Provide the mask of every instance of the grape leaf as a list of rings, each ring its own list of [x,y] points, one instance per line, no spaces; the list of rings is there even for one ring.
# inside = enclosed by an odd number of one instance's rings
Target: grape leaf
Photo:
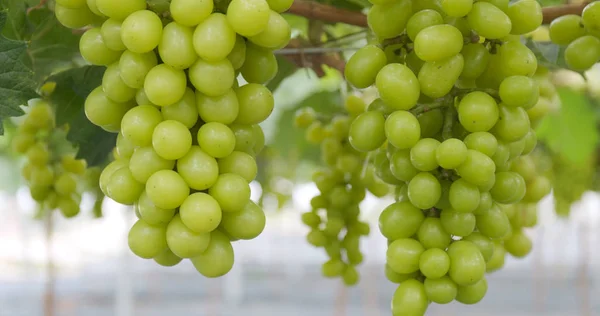
[[[116,138],[116,134],[110,133],[91,123],[87,118],[84,111],[84,107],[85,99],[92,90],[100,85],[105,68],[96,66],[84,66],[86,67],[74,68],[61,72],[48,78],[47,82],[56,82],[56,88],[50,97],[51,101],[54,105],[56,110],[57,125],[69,124],[69,132],[66,138],[70,141],[78,148],[77,158],[81,158],[86,159],[88,165],[93,166],[101,164],[106,160],[115,144]]]
[[[584,163],[595,152],[600,136],[597,129],[597,118],[593,107],[585,95],[563,88],[558,90],[562,105],[559,111],[548,115],[540,124],[537,129],[538,138],[546,143],[549,148],[575,163]]]
[[[534,53],[538,60],[538,63],[550,69],[569,68],[566,64],[564,55],[565,51],[565,47],[557,45],[551,42],[543,42],[535,41],[530,38],[525,40],[525,45]]]
[[[8,117],[19,116],[24,114],[23,110],[19,106],[25,104],[28,100],[37,96],[35,91],[36,83],[33,78],[33,73],[23,62],[26,56],[27,45],[26,42],[10,40],[0,35],[0,136],[4,131],[1,120]],[[4,11],[0,11],[0,32],[2,31],[7,21],[7,13]]]

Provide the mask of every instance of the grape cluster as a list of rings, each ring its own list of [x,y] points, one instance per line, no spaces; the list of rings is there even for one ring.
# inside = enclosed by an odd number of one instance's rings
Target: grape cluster
[[[572,14],[562,16],[552,21],[549,27],[549,32],[550,40],[556,44],[566,46],[564,53],[564,57],[567,64],[572,70],[583,71],[589,69],[596,63],[600,61],[600,2],[595,1],[588,4],[584,9],[581,16]]]
[[[345,106],[347,114],[339,113],[328,119],[320,116],[310,107],[300,109],[296,114],[295,123],[297,127],[306,128],[306,137],[308,141],[320,145],[321,158],[326,167],[313,173],[312,179],[319,191],[319,195],[312,198],[310,203],[313,210],[302,214],[302,220],[310,229],[306,239],[312,246],[324,248],[329,258],[322,266],[322,274],[326,277],[341,277],[345,285],[355,285],[359,280],[359,274],[356,268],[364,259],[360,249],[360,237],[370,234],[370,226],[360,220],[360,204],[365,198],[367,191],[379,197],[386,196],[390,187],[378,178],[370,165],[365,164],[366,155],[355,150],[348,142],[348,133],[352,119],[365,111],[365,103],[359,97],[352,95],[346,99]]]
[[[532,246],[520,227],[532,225],[533,221],[521,221],[521,213],[530,216],[528,211],[518,211],[514,205],[522,201],[533,204],[550,191],[549,182],[536,174],[527,157],[535,148],[537,139],[532,127],[549,109],[549,96],[542,81],[535,54],[520,41],[520,36],[539,28],[543,18],[540,4],[535,0],[498,1],[446,0],[442,1],[376,0],[368,15],[368,23],[379,42],[364,46],[350,58],[345,69],[346,79],[357,89],[375,86],[380,96],[369,105],[367,111],[354,118],[349,131],[349,142],[358,152],[372,152],[371,162],[382,180],[396,187],[396,202],[385,208],[379,218],[379,230],[388,240],[386,276],[399,285],[392,299],[392,315],[424,315],[430,302],[446,304],[455,300],[464,304],[476,304],[485,296],[488,286],[485,273],[501,267],[506,250],[518,257],[525,255]]]
[[[103,170],[99,180],[102,191],[116,202],[134,206],[139,219],[130,230],[128,244],[133,253],[142,258],[153,259],[160,265],[171,266],[188,257],[200,273],[207,277],[219,277],[230,271],[235,260],[231,241],[254,239],[264,230],[265,215],[262,209],[250,200],[250,183],[257,175],[256,155],[264,148],[264,134],[259,124],[270,115],[274,107],[273,95],[265,85],[277,74],[278,65],[272,50],[286,46],[290,37],[290,26],[280,14],[292,5],[290,0],[242,0],[220,1],[177,0],[147,3],[143,0],[57,0],[56,16],[63,25],[74,28],[92,25],[80,38],[80,53],[88,63],[107,67],[102,79],[102,84],[89,94],[85,103],[85,114],[92,123],[110,132],[118,133],[116,144],[116,159]],[[239,74],[246,84],[238,84]]]
[[[42,215],[47,211],[58,209],[65,217],[70,218],[76,216],[80,211],[81,192],[87,188],[79,184],[86,173],[86,160],[75,159],[72,148],[67,143],[65,130],[55,127],[54,111],[50,103],[41,99],[33,99],[28,101],[27,114],[21,118],[15,135],[12,141],[12,151],[25,155],[26,161],[21,170],[22,175],[28,184],[31,196],[40,206],[38,215]]]

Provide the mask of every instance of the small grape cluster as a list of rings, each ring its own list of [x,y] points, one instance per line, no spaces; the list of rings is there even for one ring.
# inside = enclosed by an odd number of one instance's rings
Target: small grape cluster
[[[485,273],[501,266],[505,249],[518,256],[525,255],[530,247],[519,225],[524,226],[512,206],[524,200],[534,202],[550,192],[549,182],[524,168],[528,154],[534,150],[538,139],[531,126],[549,110],[548,99],[541,98],[545,93],[539,83],[544,70],[538,70],[536,55],[520,41],[520,36],[539,28],[543,18],[540,4],[534,0],[468,1],[461,0],[431,1],[392,0],[375,2],[368,14],[369,27],[377,37],[380,44],[370,44],[357,51],[348,61],[345,71],[346,79],[359,90],[374,85],[380,96],[368,106],[368,111],[357,116],[350,126],[349,142],[358,152],[372,152],[372,162],[380,179],[396,187],[396,202],[385,208],[379,218],[380,232],[388,239],[386,274],[390,280],[399,284],[392,300],[392,315],[424,315],[430,302],[446,304],[455,300],[464,304],[475,304],[485,297],[488,286]],[[511,230],[511,218],[515,218],[515,231]]]
[[[80,211],[81,194],[85,187],[80,185],[81,179],[86,175],[86,160],[75,159],[73,148],[67,142],[64,129],[55,128],[54,111],[50,103],[41,99],[33,99],[28,101],[26,116],[19,118],[19,123],[16,134],[12,140],[12,150],[17,153],[25,155],[26,161],[22,168],[21,172],[29,187],[31,196],[40,206],[38,216],[42,216],[47,211],[58,209],[65,217],[70,218],[76,216]]]
[[[365,198],[367,191],[379,197],[387,195],[390,187],[375,176],[373,168],[365,163],[366,155],[355,150],[348,142],[348,133],[351,120],[365,111],[365,103],[359,97],[352,95],[346,99],[345,106],[347,114],[338,113],[329,120],[321,117],[310,107],[300,109],[296,114],[295,125],[306,129],[306,140],[320,145],[322,160],[326,167],[313,173],[312,179],[319,191],[319,195],[312,198],[310,203],[313,210],[302,214],[302,220],[310,229],[306,239],[312,246],[324,248],[330,259],[322,265],[322,273],[326,278],[341,277],[345,285],[355,285],[359,280],[359,274],[356,268],[364,259],[360,249],[360,237],[369,234],[370,228],[368,224],[360,220],[360,204]]]
[[[57,0],[55,11],[58,20],[65,26],[75,28],[91,25],[81,37],[79,48],[84,59],[94,65],[107,66],[101,85],[90,93],[85,102],[85,114],[91,122],[109,132],[118,133],[116,144],[116,159],[103,170],[99,179],[101,191],[118,203],[134,206],[139,219],[130,230],[128,244],[133,253],[142,258],[151,259],[164,266],[173,266],[188,257],[200,273],[207,277],[219,277],[229,272],[235,262],[232,241],[253,239],[263,231],[266,219],[263,210],[250,199],[250,183],[257,175],[256,155],[264,148],[264,134],[259,124],[269,117],[274,107],[274,96],[265,85],[277,74],[278,66],[273,50],[284,47],[290,39],[290,26],[280,14],[292,5],[290,0],[243,0],[221,1],[174,0],[170,1],[120,0]],[[247,83],[240,86],[237,79],[240,74]]]
[[[549,32],[550,40],[556,44],[566,46],[564,53],[565,62],[569,68],[579,71],[584,71],[590,68],[595,64],[600,61],[600,2],[596,1],[590,3],[584,8],[581,16],[573,14],[564,15],[553,20],[549,27]]]

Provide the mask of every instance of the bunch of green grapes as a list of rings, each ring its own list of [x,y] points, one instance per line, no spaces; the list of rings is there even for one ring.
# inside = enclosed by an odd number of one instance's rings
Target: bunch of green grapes
[[[348,142],[348,134],[351,120],[365,110],[365,104],[358,96],[350,95],[345,102],[347,114],[337,114],[327,121],[319,116],[313,109],[309,107],[298,110],[295,122],[297,127],[306,128],[307,140],[320,145],[324,168],[313,173],[312,178],[320,194],[312,198],[310,203],[313,210],[302,214],[302,220],[310,229],[306,239],[312,246],[324,248],[329,258],[322,266],[322,274],[326,277],[341,277],[346,285],[355,285],[359,280],[359,274],[356,268],[363,260],[363,255],[360,250],[360,237],[368,235],[370,231],[369,224],[360,220],[360,204],[364,199],[368,191],[377,196],[381,197],[388,194],[389,186],[380,180],[375,174],[373,168],[365,164],[366,155],[355,150]]]
[[[445,305],[455,300],[464,304],[474,304],[482,300],[488,289],[485,271],[495,269],[508,241],[514,243],[516,255],[524,252],[517,233],[511,229],[511,206],[522,201],[534,202],[549,192],[547,179],[531,174],[522,175],[521,165],[538,141],[531,125],[549,111],[548,93],[541,81],[535,54],[520,41],[520,36],[538,28],[544,19],[539,2],[533,0],[499,1],[445,0],[400,0],[374,1],[368,15],[368,23],[379,42],[364,46],[350,58],[345,69],[346,79],[357,89],[375,86],[380,96],[354,119],[349,129],[349,142],[358,152],[373,152],[371,162],[382,180],[396,187],[396,202],[384,209],[379,218],[379,230],[388,240],[386,276],[399,285],[392,298],[392,315],[423,315],[431,302]]]
[[[290,26],[280,14],[292,5],[290,0],[242,0],[220,1],[174,0],[158,5],[141,0],[57,0],[56,16],[63,25],[74,28],[91,25],[80,38],[80,53],[90,64],[107,66],[101,85],[89,94],[85,103],[85,114],[92,123],[118,135],[116,143],[117,158],[103,170],[99,180],[101,191],[120,204],[134,205],[139,219],[130,230],[128,242],[132,252],[141,258],[152,259],[162,266],[173,266],[188,257],[200,273],[207,277],[219,277],[229,272],[235,262],[232,241],[254,239],[264,230],[266,214],[250,198],[250,183],[257,175],[256,155],[264,148],[264,134],[259,124],[270,115],[274,107],[273,95],[265,85],[277,74],[278,66],[273,50],[284,47],[290,39]],[[240,86],[237,78],[241,75],[246,83]]]
[[[28,101],[26,116],[20,118],[17,130],[12,142],[12,150],[25,156],[26,161],[22,167],[21,172],[29,188],[31,196],[40,206],[40,216],[51,210],[58,209],[65,217],[70,218],[79,214],[81,195],[86,188],[80,185],[82,178],[85,174],[87,165],[85,160],[75,159],[74,151],[70,146],[66,146],[65,131],[55,126],[54,111],[49,103],[41,99],[33,99]]]
[[[556,44],[566,46],[564,54],[565,60],[570,69],[581,71],[587,70],[600,60],[600,1],[595,1],[590,3],[584,8],[581,16],[572,14],[562,16],[552,21],[549,27],[549,32],[550,40]]]

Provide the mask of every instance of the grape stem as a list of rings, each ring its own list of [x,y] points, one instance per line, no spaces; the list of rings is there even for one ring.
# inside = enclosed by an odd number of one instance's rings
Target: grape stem
[[[456,110],[452,105],[445,110],[444,120],[442,132],[442,138],[445,140],[452,138],[452,133],[454,121],[456,120]]]

